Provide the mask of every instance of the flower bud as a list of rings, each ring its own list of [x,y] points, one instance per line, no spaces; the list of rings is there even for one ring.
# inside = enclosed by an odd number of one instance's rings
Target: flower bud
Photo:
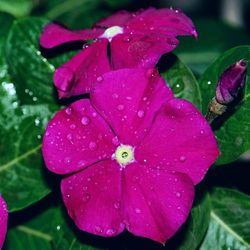
[[[246,75],[247,61],[243,60],[241,60],[228,67],[221,75],[217,85],[216,92],[216,101],[221,104],[226,105],[228,105],[234,101],[239,95],[245,84]]]

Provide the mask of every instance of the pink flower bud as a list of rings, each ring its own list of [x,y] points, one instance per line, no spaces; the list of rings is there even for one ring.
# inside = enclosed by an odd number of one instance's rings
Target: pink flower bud
[[[243,59],[228,67],[221,75],[217,85],[216,92],[216,98],[217,102],[224,105],[228,105],[234,101],[239,95],[243,88],[245,84],[246,74],[247,62],[247,61],[243,60]]]

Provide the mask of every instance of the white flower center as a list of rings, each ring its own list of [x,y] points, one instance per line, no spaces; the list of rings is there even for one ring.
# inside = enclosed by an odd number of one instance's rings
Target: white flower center
[[[113,155],[113,159],[114,159],[118,162],[121,167],[124,167],[129,164],[133,162],[134,162],[134,148],[132,146],[128,145],[124,145],[120,144],[122,145],[118,146],[114,154]]]
[[[105,32],[99,37],[104,38],[105,38],[109,40],[110,43],[112,39],[112,38],[117,35],[120,34],[124,33],[123,32],[123,28],[119,26],[113,26],[105,30]]]

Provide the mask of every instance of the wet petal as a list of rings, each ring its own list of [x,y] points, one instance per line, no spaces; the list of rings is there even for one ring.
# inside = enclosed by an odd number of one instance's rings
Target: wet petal
[[[107,160],[93,165],[86,169],[62,180],[61,187],[64,202],[69,214],[79,228],[87,232],[98,235],[107,237],[114,236],[122,232],[125,227],[123,223],[123,209],[121,201],[122,198],[121,189],[122,178],[120,168],[116,162],[109,160]]]
[[[112,140],[114,136],[112,132],[106,123],[102,118],[90,104],[89,100],[85,99],[76,102],[56,113],[53,119],[49,122],[43,140],[42,150],[44,159],[47,167],[53,172],[61,174],[67,174],[84,168],[98,161],[109,158],[115,150]]]
[[[111,16],[104,18],[97,22],[95,26],[98,27],[108,28],[114,26],[124,26],[132,16],[132,14],[126,11],[122,10],[117,12]]]
[[[111,43],[111,61],[114,69],[139,67],[146,68],[153,68],[156,64],[162,55],[171,51],[178,45],[178,40],[172,37],[172,38],[160,35],[161,34],[147,34],[149,35],[141,34],[125,34],[114,37]],[[123,55],[126,54],[126,56]]]
[[[3,245],[5,238],[7,230],[8,213],[7,206],[1,195],[0,196],[0,250]]]
[[[171,174],[164,170],[158,170],[153,167],[149,168],[138,164],[131,164],[125,168],[123,187],[124,192],[125,216],[126,226],[129,231],[137,236],[146,237],[159,242],[163,243],[173,235],[181,226],[186,220],[191,209],[194,195],[194,188],[191,180],[186,175],[179,173]]]
[[[54,23],[50,23],[44,27],[43,31],[40,37],[40,45],[45,48],[52,48],[57,46],[68,42],[79,41],[89,40],[97,38],[103,33],[103,29],[93,28],[95,29],[88,29],[76,31],[72,31],[67,29],[60,25]]]
[[[172,99],[164,105],[158,114],[153,124],[149,133],[136,149],[135,153],[137,161],[152,166],[157,166],[160,170],[161,168],[174,171],[178,171],[187,174],[193,181],[195,185],[202,180],[208,169],[214,162],[218,156],[219,153],[216,141],[213,133],[208,123],[199,111],[189,102],[179,99]]]
[[[150,8],[142,12],[134,18],[129,21],[126,27],[133,32],[148,32],[153,33],[151,32],[163,34],[173,37],[180,35],[192,35],[197,37],[197,33],[195,29],[194,25],[190,18],[187,17],[183,12],[178,10],[170,9],[165,8],[159,9]]]
[[[83,94],[87,93],[91,90],[93,82],[95,82],[98,77],[104,73],[110,70],[110,67],[107,54],[107,48],[108,40],[104,39],[101,39],[84,48],[83,50],[70,60],[57,69],[54,74],[54,83],[57,89],[60,98],[74,96]]]
[[[103,75],[96,87],[91,95],[91,102],[110,125],[123,144],[136,145],[147,132],[148,128],[151,126],[156,110],[158,110],[165,101],[173,97],[172,91],[166,85],[165,81],[159,76],[158,72],[154,70],[132,69],[122,69],[115,71],[109,72]]]

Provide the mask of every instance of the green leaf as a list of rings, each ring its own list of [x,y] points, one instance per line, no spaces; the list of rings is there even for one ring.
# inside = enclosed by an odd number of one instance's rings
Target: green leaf
[[[195,250],[200,244],[207,230],[210,218],[210,204],[209,199],[207,194],[206,194],[201,197],[198,197],[197,201],[196,201],[189,217],[187,221],[181,231],[176,234],[173,239],[169,240],[171,241],[166,243],[166,249],[173,250],[171,249],[180,250]]]
[[[250,250],[250,197],[244,194],[234,190],[218,188],[211,194],[211,201],[212,205],[211,218],[209,228],[206,236],[200,250],[229,250]]]
[[[8,12],[9,13],[16,17],[19,17],[24,16],[29,14],[32,8],[35,1],[29,0],[1,0],[0,3],[0,11]]]
[[[244,96],[242,102],[236,106],[231,115],[225,116],[220,118],[223,122],[217,120],[214,123],[218,128],[215,132],[218,141],[221,154],[218,160],[217,159],[217,164],[223,164],[228,163],[234,161],[239,158],[240,155],[250,149],[250,111],[249,113],[250,105],[250,78],[249,76],[250,72],[248,69],[247,75],[246,86]],[[215,90],[218,79],[222,72],[230,65],[243,58],[250,62],[250,46],[241,46],[229,50],[220,57],[209,67],[200,80],[199,86],[200,86],[202,98],[202,106],[203,112],[205,115],[208,105],[209,101],[215,96]]]
[[[200,109],[201,107],[201,97],[199,87],[196,79],[190,69],[178,59],[175,55],[171,54],[168,54],[160,61],[159,66],[160,73],[167,82],[172,89],[176,97],[180,98],[185,99],[193,103],[196,107]]]
[[[59,207],[52,207],[43,210],[31,218],[23,224],[17,225],[9,229],[5,245],[4,250],[27,250],[25,249],[34,250],[40,249],[43,250],[95,250],[100,249],[87,244],[78,239],[72,230],[72,225],[69,225],[65,220],[64,215],[64,211]]]
[[[250,37],[248,33],[244,30],[239,28],[233,27],[219,20],[211,19],[206,19],[193,19],[194,23],[198,31],[199,35],[198,39],[196,40],[190,37],[180,37],[180,44],[175,51],[179,58],[192,69],[192,71],[199,75],[203,73],[208,66],[219,56],[225,51],[233,47],[245,44],[249,44]]]
[[[54,112],[55,108],[46,104],[36,104],[36,100],[33,95],[33,101],[32,105],[20,105],[21,102],[16,93],[17,82],[13,82],[8,72],[8,67],[3,56],[4,45],[5,39],[0,39],[0,113],[1,111],[0,121],[0,190],[7,202],[8,206],[10,212],[21,209],[37,201],[49,193],[50,189],[45,179],[45,166],[44,168],[41,152],[41,139],[48,120]],[[4,14],[8,27],[4,26],[3,30],[7,31],[11,21]],[[2,33],[3,38],[7,35]],[[4,16],[0,15],[0,19]]]

